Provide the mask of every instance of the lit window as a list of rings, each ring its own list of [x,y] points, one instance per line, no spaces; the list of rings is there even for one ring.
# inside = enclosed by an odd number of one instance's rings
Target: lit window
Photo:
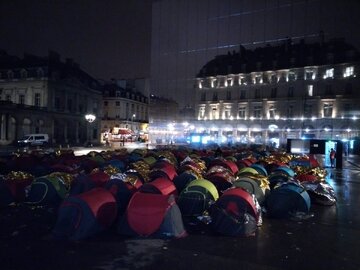
[[[246,78],[244,77],[239,77],[239,82],[238,80],[239,85],[246,85],[247,83],[246,82]]]
[[[323,113],[324,117],[332,117],[333,109],[333,104],[329,103],[324,103],[323,108]]]
[[[273,106],[272,105],[269,109],[269,117],[270,119],[274,119],[276,115],[276,108]]]
[[[199,111],[200,117],[200,118],[204,118],[205,114],[205,108],[203,107],[201,107]]]
[[[199,81],[198,85],[199,89],[202,89],[202,81]]]
[[[324,79],[331,78],[335,77],[334,76],[334,68],[329,68],[331,69],[327,69],[324,76]]]
[[[305,73],[305,80],[312,80],[310,79],[314,80],[315,78],[315,72],[312,70],[306,70]]]
[[[263,80],[262,75],[257,75],[255,78],[255,82],[254,83],[258,84],[262,84],[263,82]]]
[[[261,118],[261,114],[262,108],[261,106],[256,106],[254,107],[253,116],[255,118]]]
[[[307,92],[308,96],[313,96],[313,85],[308,85],[307,88]]]
[[[296,80],[296,76],[295,72],[289,72],[288,75],[288,81],[295,81]]]
[[[277,82],[277,78],[276,74],[272,74],[270,77],[270,82],[272,83],[276,83]]]
[[[345,77],[349,77],[354,75],[354,67],[352,66],[348,67],[347,68],[346,66],[345,71],[343,75]]]
[[[224,111],[225,115],[225,119],[229,119],[231,116],[231,108],[225,108],[225,113]]]
[[[233,78],[228,78],[227,81],[227,86],[233,86]]]
[[[246,107],[240,107],[238,110],[238,117],[241,119],[245,119],[246,115]]]
[[[217,119],[218,114],[217,113],[217,108],[213,107],[215,108],[212,108],[212,110],[211,119]]]

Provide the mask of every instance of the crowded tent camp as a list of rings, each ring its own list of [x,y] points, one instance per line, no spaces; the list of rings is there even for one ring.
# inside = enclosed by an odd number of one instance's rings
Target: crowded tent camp
[[[14,153],[11,157],[0,159],[0,208],[19,207],[54,209],[50,227],[52,238],[73,241],[86,239],[105,231],[129,237],[174,238],[181,238],[197,231],[198,227],[205,228],[211,234],[238,237],[254,237],[258,229],[269,219],[307,219],[317,214],[310,211],[313,204],[328,206],[336,204],[336,196],[332,187],[326,180],[326,171],[312,155],[286,153],[276,149],[271,150],[260,147],[238,147],[234,146],[210,149],[195,149],[186,147],[153,149],[121,149],[96,152],[92,151],[85,155],[75,156],[71,149],[60,149],[51,153],[39,151],[28,153]]]

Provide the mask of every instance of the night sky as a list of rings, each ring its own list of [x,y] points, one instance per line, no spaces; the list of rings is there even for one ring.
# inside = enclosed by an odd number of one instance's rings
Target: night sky
[[[5,50],[9,54],[22,57],[25,52],[40,56],[46,56],[49,50],[57,51],[61,55],[61,59],[73,58],[75,62],[79,63],[81,68],[97,79],[126,78],[141,78],[150,76],[151,11],[151,1],[145,0],[56,0],[0,0],[0,49]]]

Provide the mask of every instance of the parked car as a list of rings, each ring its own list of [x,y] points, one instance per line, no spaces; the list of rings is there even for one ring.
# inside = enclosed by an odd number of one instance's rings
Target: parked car
[[[18,145],[21,146],[32,146],[45,145],[49,143],[49,138],[48,134],[27,134],[21,139],[17,141]]]

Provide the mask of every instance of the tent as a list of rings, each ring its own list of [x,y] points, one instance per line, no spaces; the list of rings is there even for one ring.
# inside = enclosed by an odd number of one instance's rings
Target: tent
[[[251,178],[244,176],[242,176],[234,182],[234,186],[239,188],[243,188],[244,189],[251,194],[255,195],[255,196],[261,206],[264,202],[265,198],[265,194],[263,190],[261,188],[258,182]]]
[[[308,192],[302,186],[292,182],[286,182],[277,187],[271,191],[271,193],[267,196],[265,204],[267,212],[270,217],[280,218],[289,217],[298,213],[296,212],[301,212],[307,214],[310,209],[310,198]]]
[[[233,188],[224,192],[222,196],[210,207],[211,226],[216,232],[230,236],[250,236],[255,234],[261,214],[260,209],[256,205],[254,198],[246,191],[241,188]]]
[[[267,176],[268,175],[267,171],[264,166],[260,164],[255,163],[250,166],[250,167],[254,169],[260,174],[264,176]]]
[[[268,179],[270,183],[270,188],[273,189],[279,184],[293,180],[289,175],[281,172],[282,171],[278,171],[276,172],[272,172],[268,177]]]
[[[67,188],[65,184],[61,178],[56,176],[47,175],[42,177],[36,178],[32,183],[28,194],[25,200],[28,203],[40,205],[47,205],[58,206],[62,201],[68,194]]]
[[[311,201],[312,204],[316,204],[330,206],[335,204],[337,200],[335,191],[331,185],[324,181],[316,181],[318,182],[312,181],[308,181],[306,182],[302,182],[302,185],[308,193],[310,197]]]
[[[160,238],[178,238],[186,236],[187,234],[184,227],[180,211],[176,203],[173,195],[167,195],[137,192],[136,192],[131,199],[127,208],[125,215],[120,220],[118,226],[118,232],[123,235]]]
[[[77,175],[71,184],[70,190],[69,191],[69,195],[74,195],[82,193],[90,190],[96,187],[95,183],[94,182],[89,176],[88,174],[81,174]]]
[[[152,172],[155,172],[160,171],[164,173],[170,179],[168,180],[173,180],[177,175],[176,168],[171,163],[164,161],[157,161],[152,167]]]
[[[58,213],[57,220],[52,232],[52,235],[57,239],[80,240],[90,237],[110,227],[116,219],[117,215],[117,208],[114,196],[107,190],[103,188],[96,188],[87,192],[74,196],[70,196],[63,201],[59,208]]]
[[[27,187],[30,186],[33,181],[33,176],[28,174],[24,174],[21,172],[13,172],[8,174],[5,178],[6,179],[0,179],[1,187],[3,194],[3,196],[10,196],[12,202],[22,202],[25,200]],[[19,178],[12,178],[17,175],[23,175],[23,177]],[[2,201],[5,198],[1,198]],[[4,200],[7,201],[9,200]]]
[[[89,175],[90,178],[94,183],[96,187],[104,187],[109,180],[110,180],[110,176],[106,173],[103,171],[97,171],[90,174]]]
[[[105,189],[109,190],[112,193],[116,200],[118,210],[118,214],[120,215],[124,214],[125,211],[132,196],[138,189],[129,182],[126,182],[121,179],[117,178],[113,178],[108,181],[105,186]]]
[[[295,177],[295,173],[294,170],[287,166],[280,166],[278,167],[271,172],[274,173],[279,172],[284,173],[290,176],[291,177]]]
[[[245,176],[251,174],[249,175],[254,174],[259,174],[259,173],[255,168],[249,167],[245,167],[241,169],[237,172],[237,176]]]
[[[199,216],[203,214],[203,212],[209,208],[211,204],[219,198],[219,195],[216,186],[211,182],[207,180],[203,179],[197,179],[192,181],[187,185],[185,189],[183,189],[178,198],[178,204],[180,209],[183,216]]]
[[[178,192],[179,194],[189,183],[197,178],[195,174],[190,171],[184,171],[174,178],[173,181],[174,185],[175,185]]]
[[[216,172],[218,173],[213,173],[209,175],[206,176],[206,180],[208,180],[213,183],[216,187],[219,193],[221,193],[229,188],[231,188],[233,185],[233,181],[234,177],[229,175],[225,173],[227,172]]]
[[[158,178],[153,181],[149,182],[146,183],[139,188],[139,192],[167,195],[171,195],[177,196],[178,194],[175,186],[174,183],[167,178],[163,177],[164,178]]]

